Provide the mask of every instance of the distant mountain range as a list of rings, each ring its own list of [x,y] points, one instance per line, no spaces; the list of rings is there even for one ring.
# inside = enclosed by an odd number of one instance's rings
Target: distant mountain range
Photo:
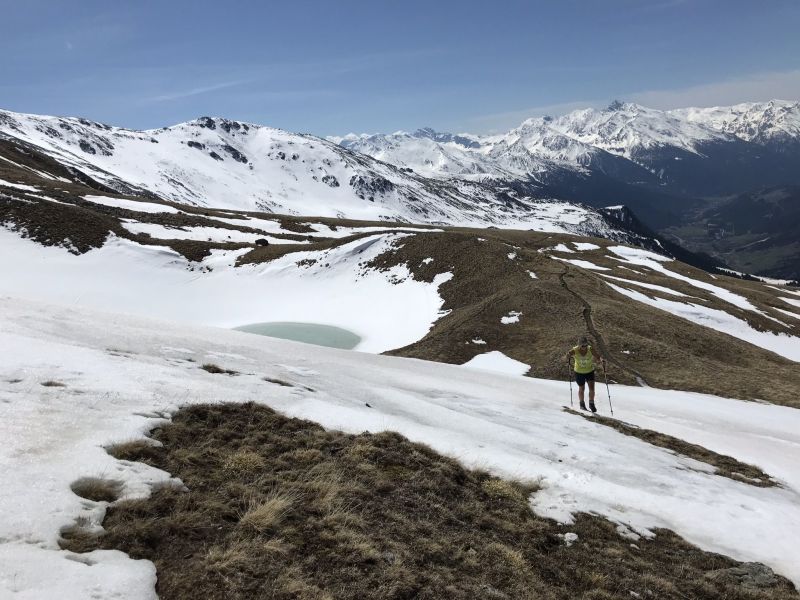
[[[506,133],[485,136],[437,132],[429,128],[389,134],[361,134],[327,139],[211,116],[161,129],[140,131],[118,128],[80,118],[51,117],[0,111],[0,140],[21,152],[39,153],[53,159],[74,175],[109,191],[194,205],[299,215],[451,225],[549,230],[632,240],[623,222],[638,220],[635,236],[652,237],[652,229],[681,244],[686,227],[705,226],[709,209],[721,207],[730,197],[800,184],[800,102],[773,101],[732,106],[661,111],[619,101],[602,110],[583,109],[558,117],[531,118]],[[760,272],[795,277],[783,264],[758,261]],[[691,248],[724,257],[701,236],[695,236]],[[636,214],[622,216],[606,207],[622,205]],[[7,167],[16,163],[6,153],[0,153]]]
[[[657,110],[629,103],[614,102],[604,110],[582,109],[562,116],[531,118],[506,133],[493,135],[451,134],[426,129],[388,134],[352,134],[332,139],[347,148],[436,179],[503,183],[521,194],[552,197],[598,207],[622,204],[633,210],[646,225],[682,245],[714,256],[746,271],[793,279],[800,277],[794,219],[776,219],[765,203],[748,203],[747,215],[756,219],[753,235],[759,232],[760,219],[770,217],[770,237],[730,236],[731,228],[717,228],[718,215],[734,213],[742,198],[780,195],[784,198],[794,198],[800,181],[800,102],[775,100],[724,107]],[[746,233],[751,229],[739,223],[738,232]],[[792,211],[791,202],[783,201],[784,210]],[[754,214],[754,207],[764,207],[764,214]],[[719,242],[720,232],[727,236],[723,244]]]
[[[703,228],[703,235],[692,235],[691,248],[731,259],[731,248],[720,249],[713,235],[704,235],[710,213],[735,198],[776,192],[795,197],[794,186],[800,185],[800,102],[774,100],[724,107],[657,110],[630,103],[615,102],[603,110],[581,109],[559,117],[533,117],[506,133],[484,136],[436,132],[430,129],[374,135],[362,134],[330,139],[345,147],[433,178],[502,183],[522,194],[550,196],[598,207],[623,204],[633,210],[645,224],[676,241],[686,240],[687,231]],[[790,245],[779,241],[797,234],[792,221],[775,220],[770,226],[780,250],[753,257],[746,248],[733,262],[775,276],[798,278],[798,262]]]
[[[630,103],[615,102],[603,110],[583,109],[555,118],[547,116],[529,119],[506,133],[485,136],[439,133],[427,128],[408,133],[348,135],[340,138],[329,138],[345,147],[430,177],[446,178],[457,177],[477,181],[491,179],[531,181],[546,185],[562,177],[565,171],[583,175],[602,174],[624,183],[686,196],[718,195],[739,192],[745,187],[800,183],[800,102],[773,101],[743,104],[729,107],[697,108],[661,111]]]

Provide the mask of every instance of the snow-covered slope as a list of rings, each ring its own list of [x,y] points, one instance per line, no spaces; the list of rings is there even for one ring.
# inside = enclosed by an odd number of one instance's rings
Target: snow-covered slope
[[[537,201],[513,191],[466,181],[434,181],[316,137],[219,118],[204,118],[158,130],[134,131],[100,124],[83,119],[40,116],[0,111],[0,136],[24,143],[118,192],[135,194],[148,193],[176,202],[222,208],[370,220],[387,220],[479,226],[532,227],[537,220]],[[573,204],[550,202],[549,212],[560,207],[569,212],[576,208]],[[603,221],[603,216],[596,215],[586,218]]]
[[[124,497],[141,496],[170,476],[144,464],[114,460],[103,447],[138,438],[186,403],[260,401],[288,414],[349,432],[394,430],[467,463],[506,476],[539,481],[542,489],[530,498],[535,512],[569,523],[575,512],[590,512],[610,518],[626,536],[647,535],[655,528],[670,528],[694,544],[741,560],[762,562],[800,584],[800,569],[794,553],[800,530],[800,411],[685,392],[610,386],[618,419],[661,431],[762,467],[782,487],[757,487],[716,475],[711,467],[561,410],[570,393],[565,382],[506,376],[457,366],[320,348],[237,332],[177,324],[3,297],[0,301],[0,479],[0,593],[3,597],[83,599],[87,598],[154,599],[155,568],[113,550],[78,555],[57,549],[59,530],[79,519],[97,526],[107,504],[84,500],[71,492],[70,484],[81,477],[104,475],[124,482]],[[215,362],[242,373],[236,377],[215,376],[197,368],[203,362]],[[290,386],[271,385],[264,377],[286,381]],[[42,387],[45,381],[57,381],[65,387]]]

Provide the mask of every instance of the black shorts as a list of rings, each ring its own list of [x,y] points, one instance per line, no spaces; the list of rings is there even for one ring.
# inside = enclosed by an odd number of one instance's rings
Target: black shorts
[[[594,371],[584,374],[575,372],[575,380],[578,386],[582,386],[588,381],[595,382]]]

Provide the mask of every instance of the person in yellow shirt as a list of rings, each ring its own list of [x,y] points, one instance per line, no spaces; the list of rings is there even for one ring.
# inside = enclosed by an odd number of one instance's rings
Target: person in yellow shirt
[[[589,343],[586,336],[580,338],[579,344],[571,349],[567,355],[568,363],[571,362],[570,367],[574,367],[575,380],[578,386],[578,394],[581,410],[587,410],[584,400],[584,395],[585,385],[588,381],[589,391],[589,408],[593,413],[597,411],[594,401],[595,395],[595,380],[594,376],[595,366],[595,361],[600,361],[605,371],[605,360]]]

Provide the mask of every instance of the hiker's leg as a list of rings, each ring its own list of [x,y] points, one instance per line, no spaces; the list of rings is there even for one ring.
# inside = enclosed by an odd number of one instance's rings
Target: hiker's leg
[[[595,392],[595,384],[594,380],[589,379],[591,380],[588,380],[589,392],[589,400],[590,404],[594,404]],[[582,399],[582,395],[581,393],[581,397]]]
[[[584,404],[584,395],[585,385],[586,384],[582,383],[578,386],[578,396],[580,404]]]

